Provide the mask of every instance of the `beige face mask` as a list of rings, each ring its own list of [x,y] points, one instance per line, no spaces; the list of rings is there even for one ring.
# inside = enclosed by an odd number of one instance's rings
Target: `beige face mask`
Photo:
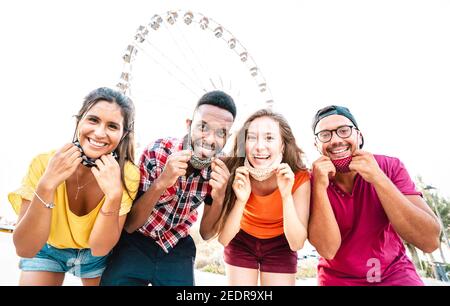
[[[275,160],[271,166],[264,168],[254,168],[249,162],[246,156],[246,159],[245,157],[244,165],[248,170],[250,174],[254,179],[258,181],[262,181],[266,180],[271,177],[274,173],[274,170],[279,166],[282,161],[283,155],[284,154],[280,153],[276,160]]]

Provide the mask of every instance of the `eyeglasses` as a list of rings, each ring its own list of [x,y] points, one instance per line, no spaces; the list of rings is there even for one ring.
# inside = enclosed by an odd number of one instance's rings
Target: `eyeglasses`
[[[333,132],[342,139],[344,139],[349,138],[352,134],[352,132],[353,128],[358,129],[353,126],[349,125],[344,125],[332,130],[322,130],[315,134],[319,141],[323,143],[327,143],[327,142],[331,141]]]

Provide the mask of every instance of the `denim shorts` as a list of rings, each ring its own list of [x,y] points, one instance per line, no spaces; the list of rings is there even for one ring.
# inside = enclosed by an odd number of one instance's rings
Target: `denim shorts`
[[[72,273],[75,276],[82,278],[95,278],[101,276],[106,267],[106,264],[108,255],[99,257],[93,256],[90,249],[71,249],[73,248],[59,249],[54,247],[46,243],[42,249],[32,258],[21,258],[19,264],[19,268],[24,271],[41,271],[67,273],[66,272]]]

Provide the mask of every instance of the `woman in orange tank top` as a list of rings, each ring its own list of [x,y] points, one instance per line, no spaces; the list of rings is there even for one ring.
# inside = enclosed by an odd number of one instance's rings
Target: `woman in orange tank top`
[[[303,152],[296,144],[292,131],[284,117],[267,109],[263,109],[253,114],[244,124],[243,128],[238,132],[233,149],[233,156],[226,161],[232,175],[229,182],[220,218],[217,225],[219,236],[218,241],[225,246],[224,256],[228,281],[229,285],[255,285],[259,283],[264,286],[279,285],[294,285],[297,266],[297,250],[301,249],[306,239],[309,214],[310,188],[309,174],[302,160]]]

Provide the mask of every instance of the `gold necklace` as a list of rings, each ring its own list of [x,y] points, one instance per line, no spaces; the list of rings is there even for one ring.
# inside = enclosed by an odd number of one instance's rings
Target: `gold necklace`
[[[78,171],[78,167],[76,171],[77,185],[77,191],[75,196],[75,200],[77,200],[79,192],[80,192],[80,190],[89,184],[94,180],[92,179],[88,182],[85,184],[81,186],[79,184]]]

